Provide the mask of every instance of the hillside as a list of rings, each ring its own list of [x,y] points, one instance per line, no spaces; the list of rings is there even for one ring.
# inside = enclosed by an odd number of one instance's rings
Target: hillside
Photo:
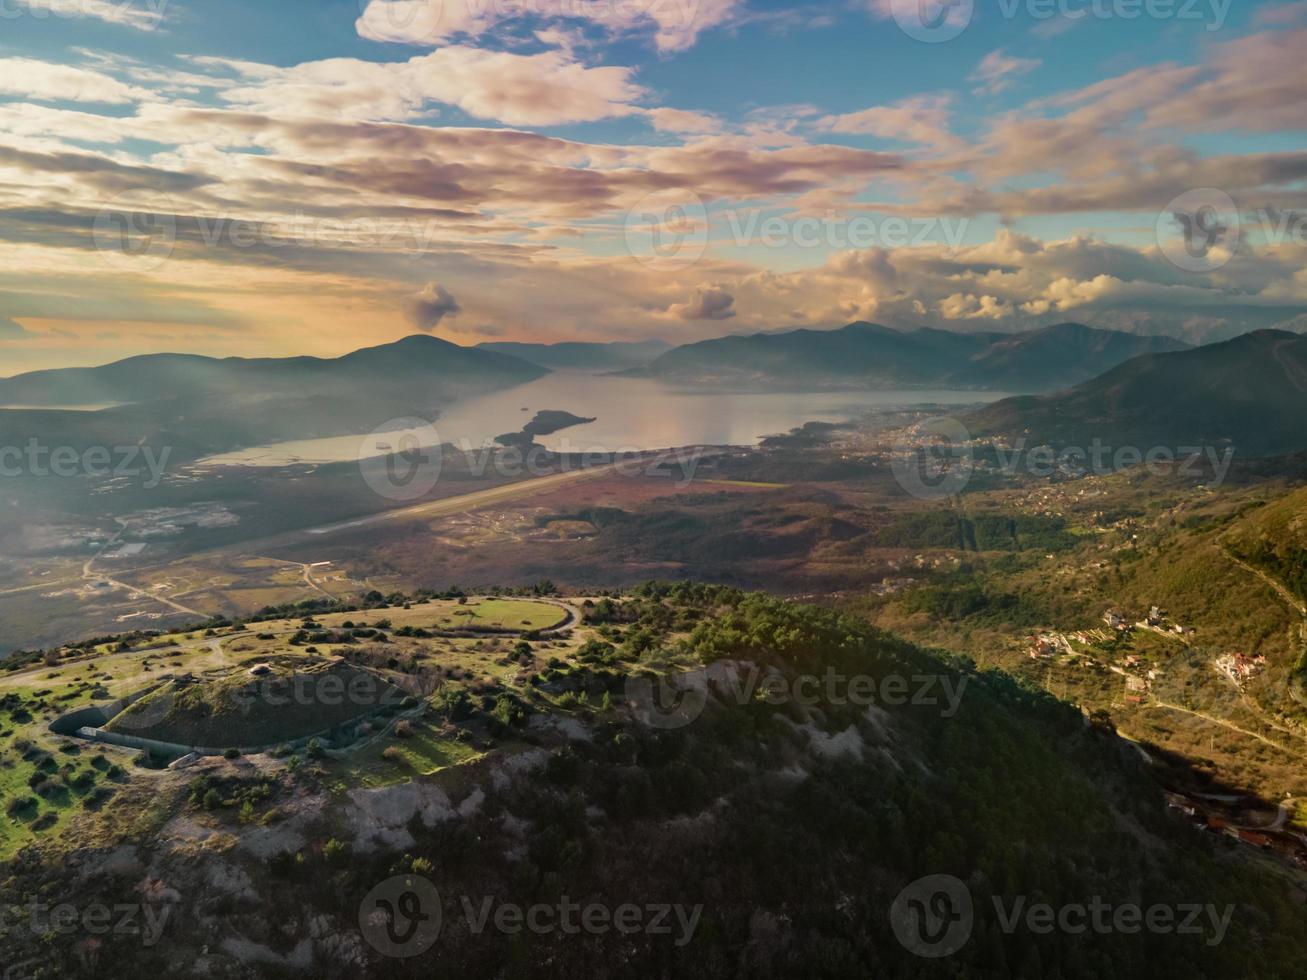
[[[1288,590],[1300,605],[1307,602],[1307,490],[1297,490],[1253,511],[1232,527],[1222,539],[1233,554],[1263,571]]]
[[[1240,456],[1257,456],[1307,449],[1307,337],[1283,331],[1264,330],[1192,350],[1142,355],[1070,390],[1049,395],[1009,398],[981,409],[964,420],[974,435],[1026,438],[1029,444],[1090,446],[1095,438],[1110,446],[1165,447],[1232,447]]]
[[[1169,337],[1132,335],[1116,331],[1095,329],[1080,324],[1066,323],[1034,331],[1002,337],[970,361],[970,365],[953,376],[953,384],[980,385],[1015,391],[1042,389],[1055,385],[1070,385],[1086,381],[1136,356],[1187,349],[1188,345]]]
[[[717,338],[672,349],[647,366],[626,373],[677,383],[731,388],[850,389],[873,387],[956,387],[1027,391],[1042,391],[1077,383],[1141,353],[1180,349],[1185,345],[1170,338],[1133,335],[1067,323],[1021,334],[963,333],[928,328],[907,332],[861,321],[836,330],[803,330]]]
[[[105,727],[106,731],[175,744],[205,747],[266,747],[326,732],[387,708],[397,709],[404,696],[381,677],[344,663],[333,663],[305,657],[277,656],[253,659],[214,676],[184,677],[170,681],[114,718]],[[349,690],[352,696],[344,699],[339,692]]]
[[[435,400],[447,400],[461,393],[472,393],[488,385],[499,386],[531,380],[547,373],[545,369],[502,353],[463,347],[429,335],[415,335],[387,345],[362,349],[335,359],[307,357],[251,359],[235,357],[220,359],[184,354],[158,354],[137,356],[99,367],[38,371],[0,380],[0,405],[80,405],[156,401],[173,398],[206,396],[249,397],[275,392],[284,399],[330,393],[333,388],[385,386],[428,395]]]
[[[332,359],[301,357],[282,359],[211,358],[168,354],[139,356],[101,367],[40,371],[0,381],[0,403],[29,406],[125,403],[97,411],[0,409],[0,444],[24,446],[34,437],[47,445],[71,447],[80,453],[93,446],[150,446],[159,454],[166,446],[172,463],[264,443],[367,432],[388,420],[403,417],[435,418],[441,407],[461,398],[523,383],[548,373],[546,369],[500,353],[463,347],[422,334]]]
[[[476,349],[505,354],[549,369],[591,372],[609,372],[645,365],[672,348],[660,339],[639,342],[619,342],[601,343],[567,342],[551,344],[508,342],[486,342],[478,345]]]
[[[17,864],[0,887],[0,901],[20,906],[33,894],[88,894],[103,902],[167,903],[166,943],[109,933],[95,948],[98,975],[126,975],[186,961],[225,976],[429,977],[427,957],[387,958],[368,922],[381,883],[432,884],[424,914],[439,916],[439,963],[452,976],[601,977],[614,962],[630,977],[1124,977],[1195,978],[1239,976],[1245,963],[1276,962],[1285,978],[1302,972],[1303,910],[1287,877],[1259,867],[1259,852],[1216,834],[1200,833],[1166,802],[1137,749],[1074,708],[965,661],[941,659],[854,619],[760,595],[684,583],[650,586],[592,605],[583,634],[563,650],[523,652],[524,677],[450,679],[411,727],[349,752],[206,761],[184,772],[134,775],[120,768],[109,794]],[[517,932],[477,928],[470,914],[488,898],[491,906],[671,907],[666,929]],[[1084,944],[1006,911],[1046,901],[1056,908],[1093,899],[1113,908],[1212,908],[1194,931],[1106,929]],[[59,975],[81,976],[78,938],[17,930],[9,937],[16,957],[35,956]],[[903,927],[904,902],[928,897],[942,875],[956,904],[938,932]],[[405,746],[462,747],[430,775],[413,771]],[[647,695],[658,676],[668,692],[679,689],[681,708],[662,714]],[[832,676],[860,679],[860,694],[799,681]],[[88,783],[74,755],[67,781]],[[21,772],[43,764],[35,747]],[[749,687],[767,674],[766,697]]]

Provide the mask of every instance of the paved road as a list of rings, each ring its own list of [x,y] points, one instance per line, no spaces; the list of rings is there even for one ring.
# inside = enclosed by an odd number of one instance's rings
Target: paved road
[[[199,620],[208,618],[205,614],[167,598],[128,584],[94,571],[95,562],[111,547],[119,542],[127,526],[121,518],[114,518],[120,526],[120,531],[83,564],[82,577],[88,584],[95,580],[106,582],[121,590],[125,590],[130,595],[136,595],[156,601],[178,612],[194,616]]]
[[[213,554],[258,555],[274,548],[285,548],[338,533],[378,524],[452,515],[494,504],[523,499],[579,482],[596,479],[638,466],[642,473],[664,463],[692,464],[711,450],[704,447],[680,447],[661,452],[652,452],[620,461],[532,478],[442,499],[420,503],[315,528],[288,531],[257,540],[238,542],[155,565],[144,565],[130,570],[135,573]],[[95,561],[121,537],[121,532],[82,566],[84,581],[97,579],[154,601],[201,621],[212,615],[94,571]],[[312,577],[310,569],[299,562],[277,559],[302,568],[307,588],[331,597]],[[12,591],[51,587],[51,582]]]

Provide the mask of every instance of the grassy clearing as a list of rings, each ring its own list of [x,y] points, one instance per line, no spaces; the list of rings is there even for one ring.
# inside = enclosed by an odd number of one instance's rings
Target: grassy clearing
[[[117,791],[116,784],[127,776],[104,751],[87,746],[71,745],[67,751],[61,750],[67,743],[44,733],[48,718],[62,709],[51,707],[48,698],[25,698],[9,694],[0,715],[0,791],[0,860],[9,860],[17,850],[38,839],[59,834],[73,816],[91,802]]]
[[[332,763],[333,789],[339,792],[358,787],[375,788],[407,782],[416,777],[428,775],[475,758],[481,754],[477,749],[454,738],[427,719],[417,719],[409,723],[410,735],[398,738],[393,731],[349,752],[345,758]]]
[[[567,661],[593,632],[583,627],[570,637],[532,640],[524,654],[518,634],[558,627],[568,616],[558,604],[513,596],[418,602],[409,606],[323,615],[316,619],[319,629],[349,634],[345,621],[377,632],[348,643],[289,644],[290,638],[304,626],[300,618],[250,624],[248,629],[180,632],[139,641],[149,646],[123,651],[115,641],[90,650],[64,650],[71,659],[0,675],[0,860],[6,860],[26,844],[63,834],[75,816],[103,796],[127,793],[121,801],[108,801],[116,819],[139,816],[156,774],[144,774],[132,766],[133,753],[81,744],[48,733],[48,724],[61,713],[136,691],[167,676],[193,673],[198,680],[144,733],[186,744],[224,745],[231,741],[247,745],[282,742],[310,727],[319,731],[340,718],[314,704],[248,711],[225,690],[249,685],[248,664],[263,661],[278,665],[273,677],[303,674],[334,655],[347,656],[359,667],[398,681],[413,673],[440,679],[452,689],[522,689],[523,678],[555,659]],[[390,731],[339,758],[325,761],[334,789],[388,786],[423,777],[481,758],[485,746],[459,739],[438,720],[412,719],[403,738]],[[395,636],[405,625],[430,631],[476,628],[505,632],[478,636]],[[11,803],[33,799],[8,813]]]
[[[542,630],[557,627],[566,620],[566,613],[558,605],[528,599],[508,598],[470,599],[462,604],[452,600],[435,600],[425,603],[416,603],[407,608],[389,608],[362,612],[331,614],[318,617],[317,621],[327,627],[338,627],[347,621],[375,625],[384,620],[391,623],[392,628],[407,626],[435,629],[453,629],[482,628],[521,631]],[[280,624],[259,624],[260,628],[274,628]]]

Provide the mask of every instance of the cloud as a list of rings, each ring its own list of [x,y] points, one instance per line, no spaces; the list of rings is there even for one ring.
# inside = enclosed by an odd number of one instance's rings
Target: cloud
[[[216,59],[201,59],[202,63],[232,70],[249,82],[220,92],[226,102],[260,113],[368,120],[401,120],[422,116],[434,102],[454,105],[472,116],[520,126],[545,126],[597,121],[643,111],[633,105],[648,93],[633,81],[634,69],[620,66],[589,67],[577,61],[566,51],[556,50],[530,55],[490,51],[463,45],[452,45],[399,63],[381,63],[345,58],[309,62],[286,68]]]
[[[416,295],[407,299],[405,312],[409,322],[424,332],[433,332],[445,317],[457,316],[462,311],[462,307],[451,293],[442,285],[436,282],[430,282]]]
[[[127,85],[108,75],[97,71],[22,57],[0,58],[0,94],[24,97],[44,101],[66,101],[108,104],[121,104],[151,99],[151,93],[145,89]]]
[[[454,36],[479,37],[501,24],[528,17],[540,22],[583,21],[596,25],[611,36],[650,31],[656,48],[663,53],[681,52],[693,46],[701,32],[737,19],[743,8],[742,0],[646,0],[632,3],[615,0],[576,2],[569,0],[537,0],[531,4],[491,0],[370,0],[355,24],[358,35],[372,41],[438,46]]]
[[[720,287],[713,286],[699,288],[687,302],[672,305],[668,311],[682,320],[724,320],[734,318],[737,312],[733,309],[735,300],[733,296]]]
[[[968,79],[980,83],[976,91],[981,94],[992,95],[998,94],[1008,89],[1014,84],[1016,79],[1038,68],[1042,63],[1042,59],[1024,59],[1007,56],[1001,48],[985,56]]]
[[[715,116],[705,113],[668,107],[660,107],[646,110],[645,114],[655,129],[664,132],[692,134],[707,134],[720,131],[723,125]]]
[[[31,336],[29,332],[13,320],[7,317],[0,316],[0,340],[16,339],[17,338]]]
[[[145,31],[151,31],[157,28],[164,16],[164,12],[169,0],[142,0],[138,3],[130,0],[77,0],[13,0],[17,9],[24,9],[38,16],[53,16],[61,18],[89,18]]]
[[[485,334],[480,324],[513,324],[515,330],[599,337],[616,321],[629,336],[665,331],[693,340],[722,318],[748,330],[873,318],[892,324],[1014,330],[1058,318],[1199,337],[1301,319],[1307,309],[1307,263],[1299,241],[1268,248],[1255,232],[1226,268],[1206,275],[1181,275],[1148,242],[1165,202],[1194,187],[1222,187],[1244,208],[1307,212],[1307,153],[1280,139],[1244,141],[1240,133],[1296,131],[1303,125],[1307,78],[1297,67],[1307,34],[1292,27],[1202,46],[1197,63],[1152,65],[961,124],[949,96],[927,93],[842,114],[806,106],[765,106],[721,117],[656,104],[631,67],[593,65],[587,43],[564,43],[569,24],[546,35],[556,49],[479,50],[458,39],[394,62],[329,59],[286,67],[212,58],[188,59],[186,72],[159,71],[157,86],[132,59],[77,51],[83,72],[156,93],[126,109],[57,108],[36,95],[0,102],[0,183],[23,192],[0,207],[0,309],[48,334],[58,296],[68,321],[123,321],[123,336],[139,336],[143,323],[220,324],[296,323],[296,339],[311,345],[320,325],[347,308],[364,331],[402,330],[407,312],[425,329],[448,324],[460,304],[422,269],[436,268],[470,305],[459,335]],[[766,252],[732,246],[722,228],[736,209],[783,216],[994,216],[1013,228],[1026,215],[1063,215],[1045,242],[1008,230],[961,247]],[[178,238],[170,260],[156,269],[118,276],[119,293],[94,276],[94,217],[108,198],[143,186],[170,198]],[[671,274],[643,266],[629,255],[625,219],[653,195],[670,193],[673,203],[702,204],[709,248],[689,272]],[[5,84],[34,92],[95,95],[84,76],[52,75],[31,59],[3,60]],[[532,127],[624,117],[633,125],[605,128],[602,141],[550,136]],[[820,141],[825,133],[871,136],[906,144],[902,151],[878,152]],[[1020,76],[1000,51],[984,84]],[[255,240],[240,246],[228,231],[241,222]],[[11,302],[5,287],[31,292],[29,305]],[[1093,237],[1095,228],[1133,244],[1128,248]],[[1211,132],[1229,139],[1187,140],[1187,134]],[[508,126],[468,123],[462,113]]]
[[[850,113],[824,116],[815,123],[817,131],[846,134],[866,134],[923,145],[939,150],[957,150],[965,144],[950,132],[951,98],[945,95],[925,95],[909,98],[887,106],[876,106]]]

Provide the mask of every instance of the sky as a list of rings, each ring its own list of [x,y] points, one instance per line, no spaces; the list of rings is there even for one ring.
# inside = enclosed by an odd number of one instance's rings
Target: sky
[[[1307,329],[1307,71],[1307,2],[1200,0],[904,0],[795,3],[749,0],[0,0],[0,375],[162,351],[245,356],[334,355],[425,331],[456,342],[663,339],[673,343],[743,332],[873,321],[895,327],[1009,332],[1069,321],[1207,343],[1257,328]]]

